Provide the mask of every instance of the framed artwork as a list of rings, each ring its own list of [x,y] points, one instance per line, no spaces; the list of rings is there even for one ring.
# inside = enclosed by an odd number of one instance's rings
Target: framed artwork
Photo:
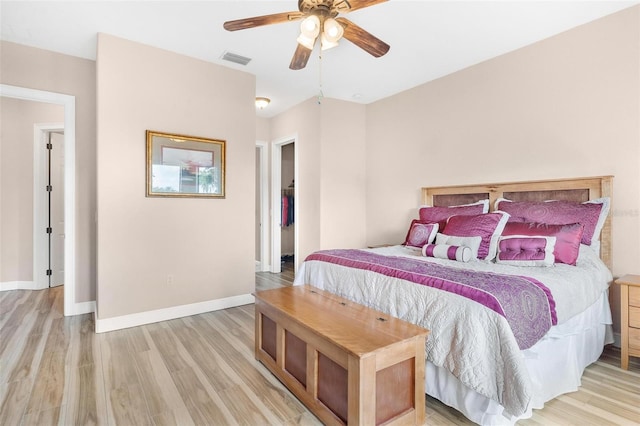
[[[147,130],[146,135],[146,197],[180,197],[225,198],[225,141],[207,138],[165,133]]]

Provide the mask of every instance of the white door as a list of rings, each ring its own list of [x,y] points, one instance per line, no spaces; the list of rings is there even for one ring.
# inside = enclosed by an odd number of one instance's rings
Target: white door
[[[52,228],[50,250],[50,256],[51,262],[50,266],[52,273],[50,283],[51,287],[64,285],[64,210],[64,135],[61,133],[51,133],[51,142],[53,146],[51,153],[51,168],[50,173],[52,190],[51,195],[50,222]]]

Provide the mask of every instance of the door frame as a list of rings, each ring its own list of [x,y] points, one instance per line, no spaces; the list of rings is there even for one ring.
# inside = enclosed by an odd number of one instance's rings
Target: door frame
[[[271,156],[272,160],[271,169],[271,231],[271,273],[281,273],[281,177],[282,153],[282,147],[292,143],[297,144],[297,134],[289,137],[283,138],[272,142]],[[300,224],[299,205],[300,205],[298,196],[299,188],[298,165],[298,149],[294,150],[294,179],[295,183],[294,192],[294,216],[296,223],[294,229],[294,247],[295,271],[297,272],[298,261],[297,256],[299,251],[298,246]]]
[[[76,227],[76,205],[75,182],[76,178],[75,155],[76,138],[75,133],[75,110],[76,106],[75,96],[15,86],[0,84],[0,96],[32,101],[56,104],[64,106],[64,125],[65,129],[64,140],[65,163],[64,178],[64,193],[65,239],[65,258],[64,262],[65,268],[64,297],[64,315],[69,316],[88,312],[86,303],[77,304],[75,300],[76,278],[75,264],[76,260],[76,237],[75,233]],[[34,264],[36,255],[34,246]]]
[[[269,238],[269,193],[268,170],[268,143],[263,141],[256,141],[256,147],[258,148],[260,169],[259,184],[260,222],[260,260],[259,271],[269,271],[270,267],[268,262]]]
[[[64,123],[38,123],[34,125],[34,145],[33,172],[34,176],[33,197],[33,288],[38,290],[48,288],[48,277],[45,272],[48,267],[48,249],[49,245],[48,241],[47,234],[43,232],[47,226],[48,207],[45,201],[47,193],[46,189],[47,181],[47,174],[45,168],[47,152],[43,145],[47,142],[45,138],[52,132],[57,131],[64,131]]]

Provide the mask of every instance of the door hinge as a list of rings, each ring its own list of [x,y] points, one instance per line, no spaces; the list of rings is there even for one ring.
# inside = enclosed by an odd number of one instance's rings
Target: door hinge
[[[51,269],[47,269],[46,271],[46,275],[49,276],[53,275],[52,274],[52,270]]]
[[[52,185],[47,185],[46,187],[46,191],[48,192],[52,192]]]
[[[51,143],[47,143],[46,146],[47,149],[50,150],[54,147],[53,146]]]
[[[46,231],[47,234],[51,234],[52,232],[52,227],[48,227],[47,226]]]

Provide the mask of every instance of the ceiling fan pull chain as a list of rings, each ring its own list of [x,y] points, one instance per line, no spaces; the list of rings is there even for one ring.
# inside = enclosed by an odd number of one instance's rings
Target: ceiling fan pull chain
[[[318,104],[321,104],[322,100],[323,96],[324,97],[322,89],[322,54],[320,51],[319,56],[319,88],[318,101],[317,99]]]

